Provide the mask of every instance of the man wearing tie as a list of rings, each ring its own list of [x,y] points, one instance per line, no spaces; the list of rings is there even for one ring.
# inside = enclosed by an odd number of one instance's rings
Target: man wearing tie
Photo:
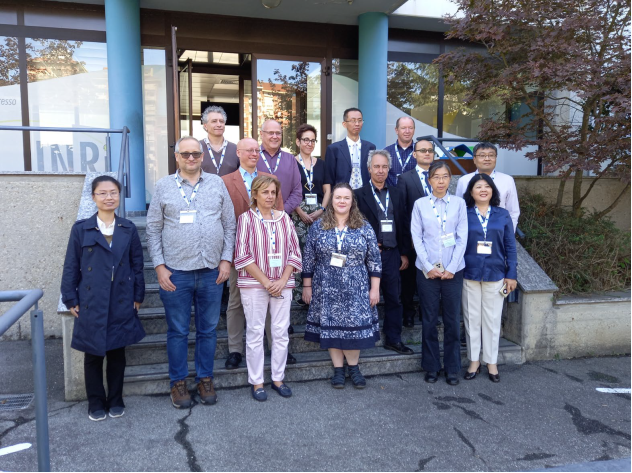
[[[413,155],[413,138],[415,130],[415,125],[414,121],[411,117],[405,116],[397,119],[396,123],[395,132],[397,136],[397,141],[386,148],[392,158],[393,162],[387,180],[388,186],[393,186],[397,185],[399,176],[406,172],[414,169],[416,165]]]
[[[383,330],[385,338],[383,347],[401,354],[413,354],[413,350],[403,344],[401,339],[402,325],[402,306],[400,302],[400,272],[409,266],[409,255],[412,244],[407,217],[401,197],[396,186],[388,186],[386,182],[392,162],[391,157],[386,150],[370,151],[368,158],[367,165],[370,177],[363,187],[354,191],[357,199],[359,209],[364,215],[376,234],[380,250],[382,266],[382,275],[380,281],[380,286],[385,304]]]
[[[343,115],[343,126],[347,131],[347,137],[341,141],[333,143],[327,147],[325,159],[325,177],[323,187],[324,192],[332,189],[334,185],[340,182],[349,183],[353,189],[357,189],[368,183],[369,177],[367,162],[369,151],[377,149],[374,144],[365,140],[361,140],[360,135],[363,125],[363,114],[358,108],[348,108]]]
[[[415,143],[413,155],[416,162],[415,168],[402,174],[399,178],[397,186],[405,209],[406,221],[409,231],[415,201],[430,194],[432,190],[428,180],[428,170],[434,159],[435,155],[433,143],[425,140],[421,140]],[[416,261],[416,253],[413,247],[410,254],[410,259],[413,263],[407,268],[401,272],[402,283],[401,292],[401,299],[403,307],[403,326],[408,327],[414,327],[415,310],[413,299],[416,289],[416,270],[414,262]]]

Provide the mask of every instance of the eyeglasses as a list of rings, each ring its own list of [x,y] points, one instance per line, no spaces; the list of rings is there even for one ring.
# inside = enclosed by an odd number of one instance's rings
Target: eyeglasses
[[[102,199],[109,197],[115,198],[119,196],[121,194],[117,191],[112,191],[114,192],[105,192],[95,193],[94,195]]]
[[[260,150],[259,148],[245,149],[242,148],[237,150],[243,151],[248,154],[259,154]]]
[[[361,124],[365,121],[362,119],[353,119],[351,120],[345,120],[346,123],[351,123],[355,125],[357,124]]]
[[[478,154],[474,156],[481,159],[492,158],[490,159],[494,159],[496,158],[496,154]]]
[[[262,130],[261,132],[273,136],[282,136],[282,132],[280,131],[266,131]]]
[[[425,148],[421,148],[416,150],[415,151],[415,152],[419,152],[423,154],[426,153],[434,153],[434,149],[430,148],[426,149]]]
[[[318,140],[316,139],[311,140],[308,138],[303,138],[300,140],[303,144],[308,145],[314,145],[316,144]]]
[[[198,159],[204,154],[200,152],[183,152],[181,153],[177,153],[185,160],[187,160],[191,158],[196,159]]]

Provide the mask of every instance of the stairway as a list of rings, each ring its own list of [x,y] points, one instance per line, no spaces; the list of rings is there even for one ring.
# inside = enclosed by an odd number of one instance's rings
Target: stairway
[[[167,328],[164,309],[160,300],[157,279],[146,247],[144,218],[132,218],[140,234],[144,252],[146,292],[145,300],[138,314],[147,334],[142,341],[127,348],[127,364],[124,389],[125,395],[160,394],[169,392],[169,382],[166,346]],[[290,351],[298,361],[295,365],[287,365],[285,380],[289,382],[326,379],[332,375],[332,365],[327,350],[320,350],[319,345],[303,340],[307,309],[293,302],[291,309],[291,323],[295,331],[290,336]],[[383,339],[372,349],[362,351],[360,363],[363,375],[369,376],[420,371],[421,347],[421,323],[417,320],[415,328],[403,328],[402,341],[414,350],[414,355],[402,355],[382,348]],[[225,309],[223,304],[217,329],[217,345],[214,369],[214,383],[217,388],[227,388],[248,386],[245,358],[239,369],[227,370],[223,367],[228,354]],[[519,364],[523,362],[521,346],[501,338],[499,354],[499,364]],[[195,328],[192,315],[189,340],[189,385],[193,388],[194,368],[193,360],[195,337]],[[270,373],[269,356],[266,356],[265,369],[267,383]],[[462,360],[466,363],[466,349],[461,348]],[[383,307],[380,302],[378,312],[382,319]],[[439,329],[439,341],[443,339],[442,325]]]

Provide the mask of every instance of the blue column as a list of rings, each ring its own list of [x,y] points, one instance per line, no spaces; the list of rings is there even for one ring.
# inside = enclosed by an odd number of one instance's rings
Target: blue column
[[[131,198],[126,200],[126,211],[146,211],[145,192],[144,142],[143,123],[142,74],[140,32],[140,7],[139,0],[105,0],[109,102],[110,127],[119,129],[126,125],[130,131],[129,137]],[[112,143],[113,172],[118,169],[120,142],[120,135],[113,135]]]
[[[358,101],[359,107],[362,111],[365,121],[361,137],[374,143],[379,150],[385,147],[386,131],[387,77],[388,25],[388,16],[383,13],[370,12],[359,16],[359,58]]]

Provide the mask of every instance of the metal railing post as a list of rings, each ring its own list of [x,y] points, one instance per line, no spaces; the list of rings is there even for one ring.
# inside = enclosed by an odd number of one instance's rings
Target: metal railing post
[[[120,156],[117,174],[117,178],[123,187],[123,191],[121,197],[119,206],[116,212],[119,216],[125,217],[126,213],[125,199],[129,197],[129,188],[126,176],[127,176],[126,169],[128,165],[126,156],[128,153],[128,131],[127,127],[123,127],[121,141]]]
[[[110,173],[111,169],[111,138],[110,133],[106,133],[106,152],[105,171]]]
[[[447,158],[451,160],[452,162],[463,175],[467,174],[467,172],[458,162],[444,147],[439,139],[432,135],[428,135],[426,136],[418,137],[417,140],[421,140],[430,141],[434,143],[444,154]],[[459,139],[454,139],[453,141],[459,141]]]
[[[34,308],[31,312],[31,336],[33,367],[36,423],[36,442],[39,471],[46,472],[50,471],[49,428],[48,422],[47,393],[44,339],[43,311],[38,308],[37,302]]]

